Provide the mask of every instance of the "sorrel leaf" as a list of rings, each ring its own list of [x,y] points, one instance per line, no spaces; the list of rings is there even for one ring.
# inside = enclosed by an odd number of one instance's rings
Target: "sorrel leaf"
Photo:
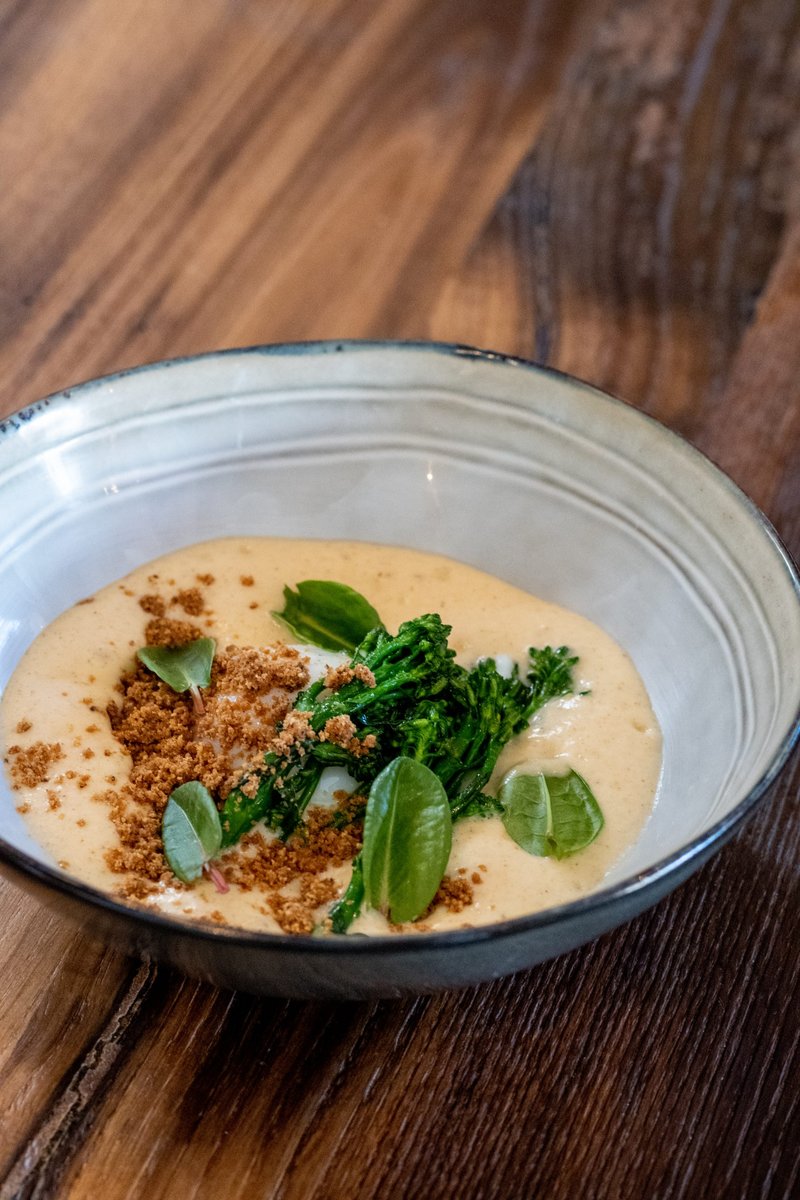
[[[520,774],[506,779],[500,789],[499,798],[504,810],[502,818],[507,832],[526,852],[539,856],[550,856],[560,859],[584,849],[596,838],[605,823],[602,812],[588,784],[576,771],[563,776],[528,775]]]
[[[299,640],[329,650],[343,650],[351,654],[369,631],[382,626],[381,619],[372,605],[358,592],[346,585],[331,581],[306,580],[297,584],[295,592],[288,586],[284,586],[284,610],[271,613],[274,617],[286,624]]]
[[[416,760],[401,756],[388,764],[372,783],[365,814],[362,858],[365,898],[369,905],[384,912],[396,923],[413,921],[425,910],[435,894],[446,869],[452,843],[452,819],[447,795],[442,784],[429,768]]]
[[[172,791],[164,812],[162,824],[162,835],[164,852],[168,862],[175,875],[184,882],[192,882],[200,876],[204,866],[222,847],[222,830],[218,811],[207,789],[199,781],[190,781]]]
[[[212,665],[216,647],[215,639],[204,637],[177,647],[165,647],[147,646],[137,650],[137,656],[144,665],[177,692],[191,691],[196,711],[203,712],[203,706],[199,688],[209,686]]]
[[[503,806],[502,820],[506,830],[515,842],[531,855],[548,856],[552,853],[551,832],[552,826],[549,794],[543,774],[530,775],[518,774],[504,781],[500,789],[498,798]]]

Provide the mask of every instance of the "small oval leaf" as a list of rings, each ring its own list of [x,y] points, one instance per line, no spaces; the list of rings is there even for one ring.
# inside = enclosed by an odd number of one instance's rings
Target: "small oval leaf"
[[[401,756],[389,763],[372,783],[365,815],[362,857],[365,897],[368,904],[385,912],[395,924],[413,921],[423,912],[435,895],[446,869],[452,842],[452,816],[444,787],[431,770],[416,760]]]
[[[222,829],[218,811],[208,790],[199,781],[190,781],[175,789],[171,794],[164,812],[162,823],[162,835],[164,854],[174,874],[184,882],[190,883],[199,877],[205,864],[220,850],[222,842]]]
[[[588,784],[577,772],[571,770],[566,776],[554,776],[517,774],[507,778],[500,787],[499,798],[504,810],[502,818],[506,830],[516,843],[529,853],[539,856],[549,856],[561,859],[582,850],[596,838],[604,824],[603,814]]]
[[[372,605],[359,593],[349,586],[332,581],[307,580],[297,584],[295,592],[288,586],[284,586],[284,609],[280,612],[275,611],[271,614],[286,625],[300,640],[328,650],[342,650],[352,653],[370,630],[382,626],[381,619]]]
[[[596,838],[604,824],[603,814],[591,790],[585,780],[575,770],[564,776],[545,776],[550,799],[552,816],[552,835],[554,846],[553,855],[559,859],[582,850]]]
[[[163,647],[149,646],[141,648],[137,651],[137,656],[143,664],[171,687],[175,691],[181,693],[187,690],[209,685],[212,665],[216,646],[214,639],[205,637],[197,639],[184,645],[176,647]]]
[[[540,774],[534,775],[518,774],[504,780],[499,792],[499,798],[503,808],[502,821],[511,838],[528,853],[538,856],[549,856],[552,852],[550,836],[551,828],[549,795],[544,776]]]

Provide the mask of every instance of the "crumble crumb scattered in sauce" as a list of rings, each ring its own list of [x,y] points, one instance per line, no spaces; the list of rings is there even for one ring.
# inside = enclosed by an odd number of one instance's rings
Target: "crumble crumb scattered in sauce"
[[[450,912],[459,913],[472,903],[474,898],[474,888],[466,879],[445,875],[434,898],[432,909],[438,904],[443,904]]]
[[[160,595],[154,594],[146,594],[139,597],[139,606],[147,613],[156,617],[164,617],[166,612],[166,604],[164,600]]]
[[[334,692],[355,678],[372,687],[376,680],[365,666],[350,667],[337,656],[285,645],[286,632],[269,613],[280,606],[282,586],[306,578],[338,578],[369,597],[390,629],[419,613],[437,611],[455,627],[451,642],[465,664],[488,652],[523,660],[528,644],[569,644],[580,657],[580,690],[592,693],[555,702],[502,754],[499,773],[521,766],[558,772],[572,766],[590,779],[607,819],[598,841],[572,860],[533,859],[511,841],[498,820],[471,819],[455,825],[451,861],[433,902],[412,926],[391,926],[380,913],[363,912],[352,928],[353,933],[422,932],[495,921],[563,902],[594,888],[637,835],[653,803],[660,759],[660,736],[642,684],[622,650],[587,621],[460,564],[411,551],[350,543],[228,539],[181,550],[80,601],[37,638],[12,679],[0,705],[0,724],[6,768],[27,825],[61,867],[129,901],[182,918],[301,935],[325,928],[328,908],[349,883],[352,859],[360,851],[365,798],[339,789],[313,803],[302,826],[285,842],[258,825],[215,860],[230,891],[221,897],[207,878],[187,887],[173,876],[161,849],[161,818],[171,790],[189,779],[199,779],[221,801],[269,749],[281,754],[313,736],[306,716],[290,710],[296,694],[315,676]],[[202,715],[195,714],[189,694],[176,694],[134,658],[139,645],[175,646],[202,636],[214,636],[218,647]],[[357,740],[350,717],[333,717],[316,737],[367,754],[370,739]],[[91,735],[91,747],[81,747],[76,729]],[[92,774],[90,762],[99,757],[104,772]],[[84,705],[95,716],[87,726]]]
[[[52,767],[64,757],[61,742],[49,743],[37,741],[25,748],[17,744],[9,746],[5,761],[8,765],[9,773],[14,789],[33,788],[49,781]],[[26,722],[18,722],[17,728]]]
[[[191,616],[199,616],[203,614],[205,610],[205,604],[202,592],[199,587],[192,587],[183,589],[171,598],[170,604],[179,606],[185,612]]]
[[[203,631],[197,626],[187,621],[164,617],[153,617],[147,624],[145,628],[145,643],[150,646],[174,647],[186,644],[203,636]]]

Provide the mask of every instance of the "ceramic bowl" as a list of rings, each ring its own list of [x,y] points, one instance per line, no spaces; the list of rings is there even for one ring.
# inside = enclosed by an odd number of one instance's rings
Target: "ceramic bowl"
[[[29,836],[5,780],[0,786],[0,852],[3,868],[15,881],[121,948],[166,959],[195,976],[250,991],[295,996],[368,997],[457,986],[513,972],[575,947],[634,916],[678,885],[728,839],[755,805],[791,750],[800,706],[800,607],[797,575],[770,526],[740,491],[698,452],[654,421],[582,383],[519,361],[450,345],[325,343],[224,352],[152,365],[81,385],[30,407],[0,425],[0,688],[37,632],[64,608],[151,558],[195,541],[232,534],[349,538],[405,545],[449,555],[580,612],[603,627],[630,653],[648,689],[664,736],[664,766],[655,810],[639,839],[596,891],[574,902],[500,924],[421,937],[315,939],[208,929],[126,907],[59,869]]]

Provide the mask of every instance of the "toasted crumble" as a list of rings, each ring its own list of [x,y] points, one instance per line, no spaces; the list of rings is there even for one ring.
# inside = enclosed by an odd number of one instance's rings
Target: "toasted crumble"
[[[179,590],[172,598],[170,602],[173,606],[177,605],[179,607],[190,616],[198,616],[203,614],[205,610],[205,604],[202,592],[199,587],[193,587]]]
[[[303,876],[300,881],[299,895],[285,895],[278,891],[272,893],[267,900],[268,908],[283,931],[292,934],[311,934],[318,923],[317,910],[337,896],[340,891],[336,881],[328,877]]]
[[[344,713],[328,719],[318,735],[319,740],[337,745],[347,750],[355,757],[362,757],[369,753],[377,744],[377,740],[374,734],[368,734],[361,738],[356,737],[356,727],[351,718]]]
[[[16,745],[9,746],[8,755],[9,770],[13,789],[32,788],[49,781],[51,768],[64,757],[61,743],[47,743],[38,741],[26,748]]]
[[[333,691],[337,691],[355,678],[369,687],[375,687],[376,681],[373,673],[364,663],[358,663],[353,667],[345,663],[336,666],[328,667],[324,682],[326,687]]]
[[[308,875],[301,878],[300,883],[300,899],[312,909],[318,908],[334,899],[338,896],[340,889],[336,881],[332,877]]]
[[[291,709],[295,692],[309,682],[308,660],[293,649],[280,644],[263,649],[228,647],[214,659],[209,687],[205,691],[206,713],[197,717],[187,696],[176,693],[138,661],[122,677],[107,711],[113,735],[133,761],[127,782],[92,797],[106,806],[120,841],[104,857],[112,872],[136,878],[124,895],[141,900],[162,884],[177,885],[163,854],[161,821],[170,793],[183,782],[196,778],[222,801],[236,784],[252,796],[258,791],[264,754],[269,748],[282,754],[313,735],[307,716]],[[260,889],[270,894],[301,877],[313,878],[329,867],[350,863],[360,847],[361,825],[355,818],[346,829],[336,828],[331,810],[320,810],[321,815],[313,813],[287,843],[264,840],[256,829],[218,860],[225,879],[245,890]],[[335,882],[328,880],[322,889],[307,883],[296,903],[307,908],[316,895],[334,896]],[[360,816],[361,809],[349,800],[336,810],[338,824],[342,811]],[[300,918],[281,902],[277,903],[284,920],[296,925]]]
[[[305,821],[285,842],[275,837],[268,837],[258,828],[251,830],[219,860],[220,869],[227,882],[247,891],[257,889],[270,893],[281,889],[303,877],[314,877],[331,868],[348,865],[361,849],[363,801],[350,801],[334,810],[318,807],[308,810]],[[337,822],[337,813],[344,815],[348,822],[340,828]]]
[[[294,746],[313,739],[316,736],[311,725],[310,717],[307,713],[291,710],[286,714],[280,730],[274,738],[273,747],[278,754],[285,755]]]
[[[145,612],[155,617],[164,617],[166,612],[166,605],[164,600],[159,594],[146,594],[139,597],[139,605]]]
[[[432,902],[433,908],[442,904],[450,913],[459,913],[474,902],[474,889],[471,883],[463,878],[454,878],[445,874],[442,880]]]
[[[223,690],[253,695],[265,694],[275,689],[298,691],[306,687],[310,679],[308,667],[309,660],[295,649],[280,643],[262,649],[258,648],[228,646],[218,660],[218,669],[225,677],[219,686]]]
[[[313,932],[315,923],[313,911],[298,898],[288,897],[276,892],[268,898],[268,906],[279,926],[284,932],[295,935],[309,934]]]
[[[203,636],[202,630],[197,626],[187,621],[155,616],[145,626],[145,641],[148,646],[158,646],[171,647],[184,645]]]

